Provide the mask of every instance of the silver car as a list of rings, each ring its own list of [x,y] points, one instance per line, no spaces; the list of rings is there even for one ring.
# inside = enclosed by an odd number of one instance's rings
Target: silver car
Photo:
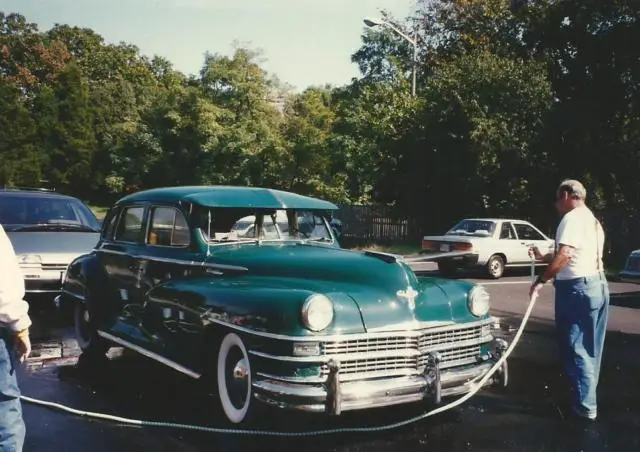
[[[77,198],[45,190],[29,189],[0,189],[0,221],[13,245],[24,276],[27,296],[36,294],[59,293],[61,286],[61,280],[70,262],[76,257],[93,249],[99,238],[100,223],[90,209]]]

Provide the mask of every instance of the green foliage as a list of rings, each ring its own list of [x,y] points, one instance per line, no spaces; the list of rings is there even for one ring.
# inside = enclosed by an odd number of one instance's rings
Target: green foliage
[[[106,204],[124,193],[148,187],[183,184],[230,184],[275,187],[318,196],[340,203],[383,203],[417,227],[412,233],[445,228],[461,216],[488,215],[553,218],[550,200],[558,180],[568,176],[585,180],[595,206],[637,209],[640,204],[640,47],[628,44],[640,37],[640,3],[629,0],[597,2],[478,0],[420,0],[414,16],[400,21],[383,12],[383,19],[409,36],[417,36],[417,96],[411,96],[413,46],[389,27],[363,28],[362,45],[351,57],[363,75],[342,87],[311,87],[298,94],[263,69],[260,52],[238,46],[232,54],[206,53],[199,75],[187,78],[162,57],[147,58],[131,43],[108,44],[94,30],[58,24],[44,33],[19,14],[0,14],[0,184],[35,185],[42,180],[96,203]]]

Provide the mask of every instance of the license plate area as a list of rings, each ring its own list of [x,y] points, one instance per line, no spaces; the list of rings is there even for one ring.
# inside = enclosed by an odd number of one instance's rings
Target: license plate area
[[[451,248],[450,245],[446,244],[441,244],[440,247],[440,251],[443,252],[449,252]]]

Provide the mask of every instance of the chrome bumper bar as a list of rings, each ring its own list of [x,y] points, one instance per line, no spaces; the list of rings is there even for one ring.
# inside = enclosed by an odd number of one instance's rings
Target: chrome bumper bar
[[[436,353],[429,357],[428,363],[423,374],[391,378],[359,381],[339,382],[339,363],[331,361],[328,381],[324,384],[299,384],[266,379],[253,381],[254,397],[265,403],[282,408],[338,415],[343,411],[364,409],[423,401],[432,404],[440,404],[441,398],[468,393],[471,389],[470,381],[487,373],[497,361],[506,347],[506,341],[498,344],[497,352],[484,362],[459,368],[439,370],[439,358]],[[506,361],[485,385],[506,386],[508,372]]]

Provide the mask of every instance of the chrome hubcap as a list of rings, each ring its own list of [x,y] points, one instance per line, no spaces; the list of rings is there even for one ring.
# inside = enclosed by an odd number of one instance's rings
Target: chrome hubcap
[[[245,359],[240,350],[236,348],[229,355],[228,365],[227,386],[230,401],[236,408],[241,409],[246,403],[249,381],[249,368],[247,360]]]

